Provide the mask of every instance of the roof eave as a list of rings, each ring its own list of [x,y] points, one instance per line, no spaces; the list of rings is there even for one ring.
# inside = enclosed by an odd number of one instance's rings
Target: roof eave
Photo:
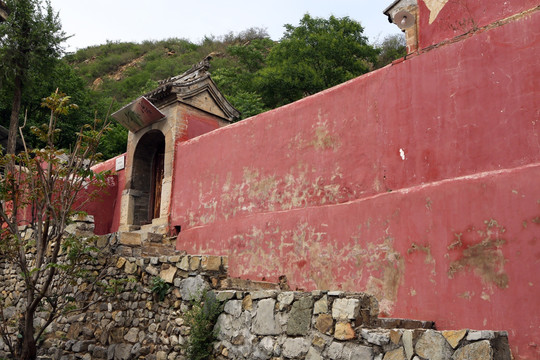
[[[392,9],[394,7],[400,2],[403,0],[395,0],[392,4],[387,7],[383,12],[383,14],[388,16],[391,19],[390,12]],[[391,20],[389,21],[392,22]]]

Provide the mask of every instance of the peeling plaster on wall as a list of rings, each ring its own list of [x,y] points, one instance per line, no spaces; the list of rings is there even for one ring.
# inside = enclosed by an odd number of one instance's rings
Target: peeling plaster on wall
[[[305,239],[307,228],[307,224],[299,224],[293,233],[291,230],[282,232],[278,224],[267,224],[268,226],[264,229],[253,226],[249,232],[235,235],[231,240],[231,246],[234,255],[238,257],[238,265],[242,271],[250,271],[260,277],[265,277],[268,273],[268,268],[289,276],[295,272],[299,265],[299,259],[304,259],[309,255]],[[287,268],[281,268],[279,260],[282,256],[287,259]],[[262,243],[268,244],[268,250],[258,245]]]
[[[390,230],[390,223],[401,215],[398,207],[387,219],[378,219],[384,226],[384,235],[375,241],[368,238],[363,248],[359,249],[360,253],[357,257],[358,263],[357,268],[365,267],[369,275],[366,287],[366,291],[376,296],[379,301],[379,305],[381,314],[388,316],[393,313],[394,306],[398,298],[398,292],[403,280],[405,269],[405,265],[404,256],[394,248],[394,238]],[[372,220],[368,219],[366,222],[366,226],[369,231]],[[353,288],[354,284],[349,285]]]
[[[437,283],[435,279],[437,275],[436,268],[436,262],[434,258],[431,253],[431,246],[428,244],[424,245],[420,245],[415,243],[412,243],[410,248],[407,250],[407,254],[412,254],[416,252],[424,253],[425,255],[424,264],[432,266],[430,273],[430,282],[434,284]]]
[[[207,194],[208,193],[204,191],[201,183],[199,183],[195,186],[198,188],[199,196],[198,202],[199,204],[199,208],[197,212],[189,211],[187,216],[189,220],[189,224],[192,225],[196,224],[199,225],[204,225],[212,223],[216,220],[217,206],[217,201],[212,197],[208,198]]]
[[[236,235],[230,240],[232,252],[236,261],[235,266],[239,267],[239,273],[249,273],[253,276],[262,278],[270,273],[286,275],[293,282],[299,272],[309,277],[301,279],[306,284],[311,283],[313,287],[321,290],[338,289],[346,291],[358,288],[358,284],[365,284],[366,291],[376,296],[380,303],[382,314],[391,314],[398,297],[398,291],[403,279],[405,268],[404,257],[393,247],[394,239],[390,236],[384,236],[373,242],[364,239],[360,226],[357,234],[352,236],[350,241],[340,243],[337,239],[329,238],[328,234],[320,229],[307,223],[300,223],[292,230],[282,230],[278,224],[270,224],[264,229],[253,226],[249,232]],[[263,248],[259,244],[266,244],[268,248]],[[369,227],[366,221],[365,229]]]
[[[420,245],[413,242],[411,246],[406,253],[411,254],[415,252],[422,252],[426,254],[424,262],[426,264],[431,264],[435,263],[435,261],[431,254],[431,249],[429,244],[424,245]]]
[[[459,294],[458,293],[458,297],[465,299],[470,301],[474,296],[475,294],[474,292],[466,291],[466,292]]]
[[[302,223],[292,230],[280,231],[280,226],[271,223],[265,230],[254,227],[248,233],[236,235],[232,240],[233,253],[239,258],[238,263],[242,270],[248,270],[260,277],[268,275],[268,267],[276,272],[284,274],[289,278],[293,278],[300,268],[310,274],[311,280],[319,289],[331,289],[335,284],[334,274],[337,274],[339,269],[333,260],[335,256],[346,257],[355,252],[352,244],[341,248],[335,247],[335,241],[329,241],[326,233],[319,231],[306,223]],[[262,243],[268,244],[269,249],[264,249],[258,245]]]
[[[449,0],[424,0],[424,2],[429,10],[430,10],[430,13],[429,24],[432,24],[437,17],[439,13],[444,7],[448,1]]]
[[[523,229],[527,229],[529,225],[529,221],[532,224],[536,225],[540,225],[540,216],[537,216],[531,219],[526,219],[522,221],[522,225]]]
[[[323,150],[328,149],[337,150],[341,145],[339,139],[335,136],[331,135],[327,127],[327,122],[319,122],[315,128],[315,136],[309,144],[311,146],[318,150]]]
[[[448,272],[448,278],[453,279],[456,274],[468,270],[472,270],[474,274],[480,278],[486,286],[483,292],[482,298],[485,299],[488,291],[493,293],[493,286],[503,289],[508,288],[509,284],[509,278],[504,269],[505,264],[508,260],[504,257],[503,250],[503,246],[508,242],[502,237],[506,231],[504,227],[499,225],[495,219],[485,221],[484,229],[476,230],[472,228],[465,231],[463,236],[459,236],[459,242],[454,242],[451,250],[462,252],[457,260],[453,261],[450,265]],[[475,242],[479,238],[481,242]]]
[[[371,274],[366,287],[366,291],[376,296],[379,301],[380,314],[387,316],[393,313],[394,305],[398,298],[398,291],[403,279],[405,268],[403,256],[393,248],[394,238],[387,236],[382,244],[378,244],[368,243],[367,252],[361,257],[367,260],[365,265]]]
[[[219,179],[213,179],[210,189],[203,189],[200,183],[197,184],[199,194],[198,209],[189,211],[188,218],[190,227],[209,224],[221,219],[226,220],[240,214],[250,214],[254,212],[267,212],[289,210],[295,208],[317,205],[334,204],[348,201],[355,197],[356,191],[347,186],[342,184],[343,175],[339,167],[335,168],[329,179],[319,176],[312,180],[309,176],[317,170],[308,164],[298,163],[295,167],[291,168],[289,172],[280,177],[273,175],[262,175],[258,169],[244,167],[243,176],[240,182],[233,183],[232,174],[228,172],[224,185],[219,185]],[[220,194],[218,198],[209,197],[213,194]]]
[[[454,233],[454,237],[455,239],[447,248],[448,250],[452,250],[463,245],[461,239],[463,235],[463,233]]]
[[[312,126],[312,131],[309,135],[308,139],[303,138],[304,134],[297,134],[291,141],[288,146],[289,149],[303,150],[311,147],[319,151],[330,149],[336,151],[341,145],[340,138],[330,132],[328,125],[328,121],[319,120],[317,123]]]
[[[425,206],[427,210],[432,211],[432,201],[430,197],[427,197],[426,200],[426,204]]]

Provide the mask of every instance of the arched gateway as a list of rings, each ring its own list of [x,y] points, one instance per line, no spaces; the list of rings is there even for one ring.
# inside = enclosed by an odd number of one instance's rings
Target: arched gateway
[[[133,225],[143,225],[151,223],[152,220],[160,217],[161,199],[161,193],[164,174],[164,166],[165,136],[158,130],[150,130],[139,141],[135,150],[133,158],[133,175],[131,185],[132,194],[138,193],[134,198],[133,221]]]
[[[180,141],[185,141],[226,125],[238,118],[239,114],[218,90],[208,71],[210,57],[208,57],[181,75],[162,81],[159,87],[139,98],[115,113],[113,117],[129,130],[126,158],[126,184],[122,194],[120,231],[145,230],[149,232],[167,233],[170,229],[168,224],[173,172],[175,161],[175,145]]]

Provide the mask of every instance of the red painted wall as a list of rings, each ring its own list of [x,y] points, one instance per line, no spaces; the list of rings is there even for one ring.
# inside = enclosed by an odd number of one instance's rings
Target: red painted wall
[[[192,253],[228,254],[230,276],[276,281],[284,273],[294,288],[313,289],[340,289],[350,291],[367,291],[379,297],[382,316],[388,316],[435,320],[439,329],[508,329],[514,355],[524,359],[537,359],[540,354],[537,347],[532,347],[540,338],[540,310],[537,305],[540,294],[538,268],[540,260],[540,192],[538,188],[540,165],[497,171],[400,190],[342,204],[312,207],[290,211],[270,212],[182,231],[177,247]]]
[[[479,172],[515,167],[540,161],[540,147],[538,137],[538,92],[536,79],[539,74],[538,67],[530,66],[538,60],[533,49],[538,42],[538,35],[524,30],[540,17],[537,12],[534,18],[523,19],[463,41],[434,50],[396,65],[385,68],[298,102],[227,127],[177,145],[175,172],[175,188],[188,190],[173,193],[172,222],[192,226],[205,225],[211,213],[212,222],[264,211],[272,211],[348,201],[388,191]]]
[[[102,191],[101,196],[89,203],[85,207],[85,211],[89,214],[94,216],[95,226],[95,234],[100,235],[116,232],[118,229],[120,220],[121,200],[121,194],[125,186],[125,170],[115,171],[116,159],[126,155],[123,154],[94,166],[92,170],[97,173],[105,171],[110,171],[111,175],[107,177],[107,187]]]
[[[219,128],[219,123],[217,119],[210,115],[198,110],[190,108],[185,108],[185,111],[183,113],[183,118],[186,119],[188,125],[187,128],[187,138],[191,139]]]
[[[246,278],[274,280],[284,273],[292,286],[306,289],[327,288],[373,292],[380,298],[382,312],[388,316],[435,320],[440,328],[508,329],[515,358],[532,359],[540,358],[540,308],[535,305],[540,294],[540,276],[537,271],[540,260],[540,188],[539,89],[540,69],[537,65],[540,16],[537,12],[377,71],[298,102],[176,145],[171,226],[182,225],[176,248],[193,253],[230,254],[230,274]],[[482,10],[487,14],[497,14],[491,8]]]
[[[476,0],[448,0],[443,8],[438,14],[435,20],[430,25],[430,9],[426,5],[425,0],[419,0],[418,3],[420,14],[419,26],[421,30],[419,36],[419,48],[421,49],[464,34],[474,29],[481,28],[495,22],[534,8],[539,6],[538,0],[490,0],[489,2]]]
[[[180,114],[180,118],[179,123],[185,124],[185,128],[178,130],[182,133],[176,140],[176,142],[183,142],[197,137],[214,130],[220,128],[220,118],[214,115],[186,104],[181,104],[179,112]]]

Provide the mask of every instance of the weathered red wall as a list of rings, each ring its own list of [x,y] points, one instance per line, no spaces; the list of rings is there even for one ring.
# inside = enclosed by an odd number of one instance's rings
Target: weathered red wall
[[[439,0],[419,0],[418,3],[420,15],[419,24],[421,30],[419,36],[419,48],[421,49],[464,34],[474,29],[481,28],[498,21],[529,10],[539,6],[538,0],[490,0],[489,2],[476,0],[448,0],[433,22],[430,25],[430,10],[426,3],[433,3],[442,2]]]
[[[262,213],[248,219],[242,218],[184,231],[180,235],[178,247],[193,253],[229,254],[229,274],[247,278],[275,281],[284,273],[292,286],[307,289],[339,289],[351,291],[367,291],[379,297],[382,315],[435,320],[439,329],[504,329],[509,331],[514,354],[523,358],[538,359],[538,349],[528,344],[537,344],[540,337],[540,311],[537,300],[540,295],[538,268],[540,260],[539,234],[540,230],[539,192],[540,165],[487,173],[476,176],[449,180],[383,194],[342,204],[313,207],[291,211]]]
[[[121,194],[125,186],[125,170],[114,171],[117,157],[126,156],[123,154],[108,160],[93,167],[92,170],[97,173],[106,171],[110,171],[111,175],[107,177],[107,187],[102,191],[100,196],[93,201],[85,205],[85,211],[89,214],[94,216],[95,226],[95,233],[101,235],[111,233],[118,230],[120,220],[121,202]]]
[[[218,120],[200,111],[193,109],[186,108],[184,112],[183,111],[183,116],[186,120],[188,125],[187,128],[187,134],[188,140],[219,128],[219,124]]]
[[[540,309],[535,303],[540,294],[540,276],[536,271],[540,262],[540,185],[540,163],[538,67],[539,11],[531,14],[366,75],[309,98],[176,145],[171,224],[183,226],[176,247],[192,253],[230,254],[230,274],[248,278],[274,280],[284,273],[293,287],[373,291],[381,300],[381,310],[389,316],[435,320],[440,328],[509,329],[515,357],[536,360],[540,355]],[[510,2],[526,6],[529,2]]]

